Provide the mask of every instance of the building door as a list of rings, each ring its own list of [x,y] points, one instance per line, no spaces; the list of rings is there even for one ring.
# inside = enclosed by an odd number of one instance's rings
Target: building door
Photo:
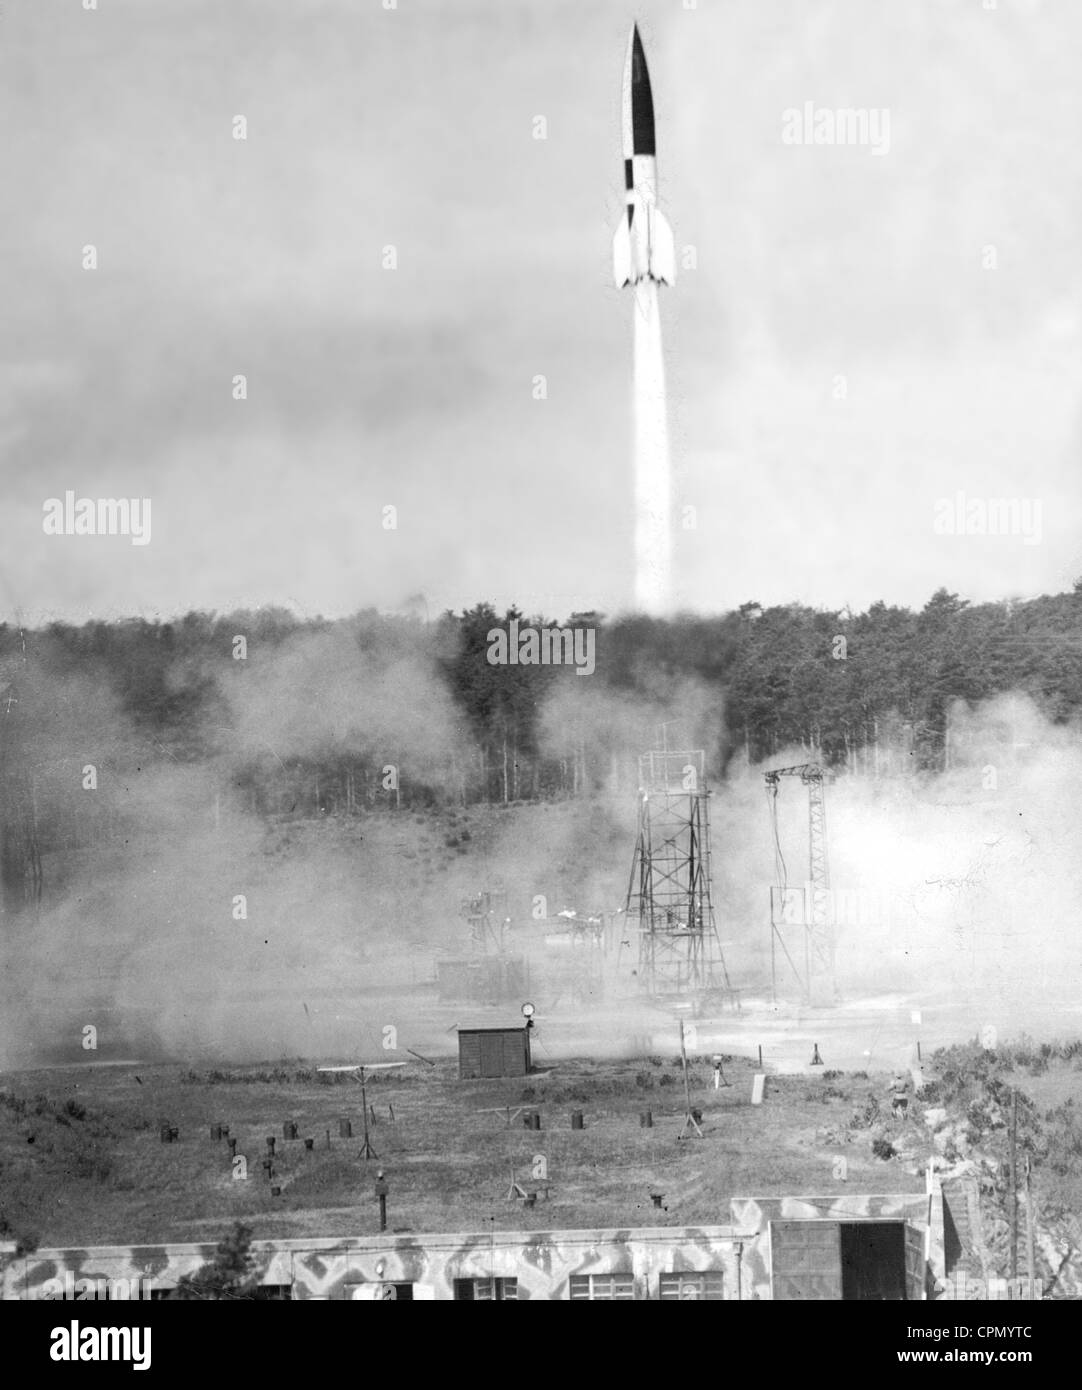
[[[479,1035],[480,1049],[480,1073],[482,1077],[496,1077],[505,1075],[503,1037],[501,1033],[483,1033]]]
[[[892,1301],[923,1298],[924,1280],[924,1232],[899,1220],[881,1222],[862,1220],[846,1222],[807,1220],[770,1222],[772,1286],[774,1300]]]
[[[925,1256],[925,1234],[923,1230],[906,1222],[904,1232],[906,1300],[916,1301],[925,1300],[927,1296],[926,1261]]]
[[[770,1222],[770,1240],[773,1299],[785,1301],[806,1300],[841,1300],[843,1296],[840,1233],[840,1222],[799,1220]]]
[[[897,1301],[906,1299],[906,1264],[905,1223],[900,1221],[877,1222],[860,1221],[843,1223],[841,1227],[841,1240],[843,1299],[851,1301]]]

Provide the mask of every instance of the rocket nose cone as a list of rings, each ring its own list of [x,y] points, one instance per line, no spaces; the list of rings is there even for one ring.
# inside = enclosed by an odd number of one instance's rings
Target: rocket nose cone
[[[637,155],[656,155],[652,93],[643,45],[636,25],[633,29],[629,58],[633,153]]]

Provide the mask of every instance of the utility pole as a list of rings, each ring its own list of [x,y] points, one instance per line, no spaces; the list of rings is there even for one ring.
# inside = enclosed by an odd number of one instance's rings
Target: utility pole
[[[683,1020],[679,1019],[681,1056],[686,1104],[685,1120],[679,1138],[683,1139],[692,1127],[701,1138],[703,1133],[701,1128],[692,1111],[689,1084]]]
[[[1010,1257],[1009,1274],[1012,1281],[1017,1280],[1018,1230],[1017,1152],[1017,1127],[1018,1105],[1017,1089],[1012,1087],[1009,1135],[1009,1201]]]
[[[1036,1299],[1035,1260],[1035,1227],[1032,1200],[1030,1164],[1030,1157],[1028,1153],[1024,1159],[1024,1186],[1026,1222],[1028,1292],[1031,1301]]]

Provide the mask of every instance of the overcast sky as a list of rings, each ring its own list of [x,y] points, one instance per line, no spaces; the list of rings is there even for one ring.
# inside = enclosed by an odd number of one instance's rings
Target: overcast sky
[[[5,0],[0,26],[5,217],[0,384],[0,611],[40,622],[278,603],[325,616],[425,601],[431,613],[488,599],[559,618],[576,609],[626,610],[631,598],[630,294],[612,286],[610,240],[623,199],[620,79],[631,18],[641,24],[657,112],[659,192],[681,247],[698,259],[663,296],[677,506],[695,506],[698,529],[678,532],[675,569],[681,606],[715,612],[751,600],[860,608],[877,599],[920,606],[942,584],[974,600],[1064,590],[1082,571],[1080,256],[1082,241],[1082,5],[980,0],[710,0],[625,4],[579,0],[401,0],[391,12],[373,0],[110,0]],[[71,490],[78,496],[150,498],[152,540],[44,535],[43,502]],[[935,503],[958,493],[1041,503],[1039,538],[936,535]],[[784,112],[813,106],[890,111],[890,148],[784,144]],[[233,400],[235,375],[246,375],[248,400]],[[82,269],[85,245],[97,248],[98,269]],[[383,529],[384,506],[397,507],[397,530]]]

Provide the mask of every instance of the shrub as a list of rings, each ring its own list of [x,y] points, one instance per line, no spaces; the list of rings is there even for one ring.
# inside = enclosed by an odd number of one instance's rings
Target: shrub
[[[18,1257],[31,1254],[38,1248],[39,1236],[26,1231],[21,1232],[12,1223],[4,1211],[0,1208],[0,1236],[15,1242],[14,1254]]]
[[[1072,1097],[1060,1105],[1046,1113],[1046,1143],[1049,1163],[1056,1174],[1065,1175],[1082,1169],[1082,1116],[1078,1112]]]
[[[875,1157],[884,1160],[889,1160],[895,1156],[896,1151],[893,1145],[887,1140],[883,1138],[877,1138],[873,1141],[872,1148],[872,1152]]]
[[[937,1050],[933,1056],[933,1063],[937,1072],[941,1091],[941,1100],[945,1103],[983,1090],[995,1077],[1003,1059],[995,1050],[984,1049],[977,1041]]]
[[[250,1251],[253,1230],[238,1221],[231,1231],[217,1246],[214,1259],[193,1274],[182,1276],[170,1297],[179,1300],[201,1300],[214,1301],[253,1298],[259,1282],[258,1277],[253,1271],[253,1261]]]
[[[870,1128],[880,1117],[880,1108],[878,1098],[874,1095],[870,1095],[861,1110],[854,1112],[850,1122],[851,1127],[857,1129]]]

